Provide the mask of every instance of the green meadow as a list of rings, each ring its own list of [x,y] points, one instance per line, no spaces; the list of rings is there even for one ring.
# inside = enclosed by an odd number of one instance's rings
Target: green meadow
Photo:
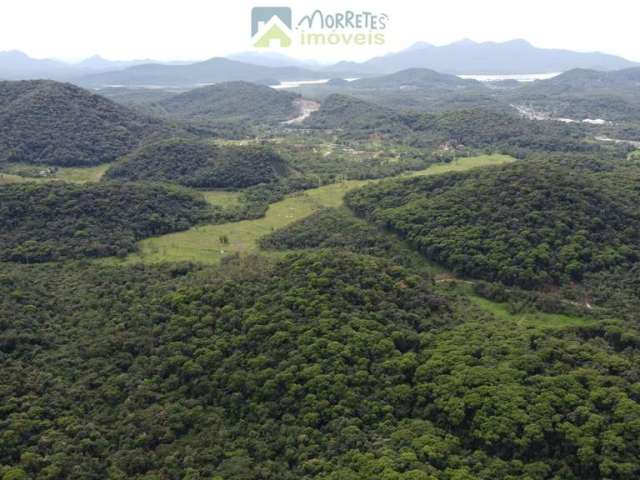
[[[362,180],[350,180],[344,182],[327,185],[292,195],[269,206],[265,216],[259,219],[213,225],[200,225],[185,231],[142,240],[139,244],[139,250],[122,260],[112,258],[101,260],[111,263],[130,263],[141,262],[154,263],[168,261],[190,261],[211,264],[216,264],[225,256],[233,254],[246,254],[255,252],[259,249],[258,244],[260,238],[273,231],[305,217],[322,208],[342,206],[344,194],[351,190],[363,186],[372,181]],[[484,155],[475,157],[462,158],[448,163],[433,165],[426,169],[405,174],[394,178],[404,178],[423,175],[435,175],[455,171],[463,171],[475,168],[502,164],[514,161],[512,157],[504,155]],[[237,205],[241,194],[237,192],[212,191],[202,193],[210,203],[226,207]]]

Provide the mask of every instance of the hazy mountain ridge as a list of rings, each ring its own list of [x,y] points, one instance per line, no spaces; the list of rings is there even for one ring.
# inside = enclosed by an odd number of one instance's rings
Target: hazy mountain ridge
[[[156,85],[161,86],[196,86],[211,83],[230,81],[249,81],[261,83],[266,79],[285,80],[299,80],[320,79],[325,76],[321,73],[297,67],[268,67],[235,61],[220,57],[216,57],[205,61],[186,65],[171,65],[149,64],[136,66],[119,71],[85,76],[77,80],[79,84],[87,86],[105,86],[109,85],[130,86]]]
[[[373,58],[362,63],[340,62],[332,68],[351,69],[367,74],[379,74],[390,73],[409,68],[429,68],[443,73],[456,74],[523,74],[560,72],[576,68],[588,68],[604,70],[613,70],[637,66],[637,64],[621,57],[597,52],[583,53],[566,50],[537,48],[524,40],[514,40],[502,43],[492,42],[477,43],[470,40],[465,40],[442,46],[419,44],[399,52]]]
[[[93,73],[119,70],[142,64],[155,63],[161,63],[150,59],[138,60],[109,60],[99,55],[94,55],[79,62],[71,63],[53,59],[39,59],[33,58],[21,51],[13,50],[0,52],[0,79],[11,80],[45,79],[62,80],[70,80],[77,77]]]
[[[198,84],[238,80],[260,82],[266,79],[285,80],[305,80],[390,74],[408,69],[430,69],[446,74],[522,74],[560,72],[581,68],[609,71],[634,67],[638,64],[618,56],[596,52],[585,53],[559,49],[538,48],[523,40],[477,43],[467,39],[442,46],[436,46],[423,42],[418,42],[400,52],[390,53],[361,62],[342,61],[329,66],[313,60],[301,60],[278,53],[249,51],[193,62],[161,62],[150,60],[112,61],[96,55],[74,65],[55,60],[34,59],[19,51],[0,52],[0,79],[12,80],[42,78],[73,80],[82,85],[100,87],[111,85],[134,86],[148,85],[169,86],[194,86]]]

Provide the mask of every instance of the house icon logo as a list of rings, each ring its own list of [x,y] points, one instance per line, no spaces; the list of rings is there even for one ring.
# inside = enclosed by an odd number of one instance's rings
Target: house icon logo
[[[291,46],[292,13],[290,7],[253,7],[251,17],[251,33],[253,45],[258,48],[280,47],[281,48]]]

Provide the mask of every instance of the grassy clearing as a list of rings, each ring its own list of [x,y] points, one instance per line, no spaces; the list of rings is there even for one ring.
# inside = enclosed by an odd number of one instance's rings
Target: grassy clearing
[[[143,262],[154,263],[166,261],[188,261],[215,264],[226,255],[237,253],[251,253],[257,251],[259,239],[263,236],[303,218],[324,207],[340,207],[347,192],[371,182],[364,180],[353,180],[324,186],[290,196],[269,206],[265,218],[215,225],[198,226],[186,231],[143,240],[139,244],[139,251],[130,255],[123,260],[115,259],[100,260],[112,263],[128,263]],[[484,166],[506,163],[514,159],[501,155],[489,155],[478,157],[464,158],[450,163],[435,165],[423,170],[411,173],[410,176],[439,174],[451,171],[461,171]],[[229,206],[239,201],[240,192],[209,191],[203,192],[208,201],[216,205]]]
[[[93,167],[79,167],[59,168],[55,175],[54,179],[75,183],[90,183],[99,182],[109,168],[111,164],[103,164]]]
[[[206,201],[211,204],[225,208],[232,208],[238,206],[241,202],[242,192],[234,191],[205,191],[201,192],[204,196]]]
[[[497,303],[469,294],[468,298],[479,307],[499,319],[514,322],[519,326],[542,328],[552,328],[554,329],[572,326],[579,326],[588,325],[597,321],[593,318],[573,316],[561,314],[551,314],[536,312],[513,313],[509,312],[506,304]]]
[[[449,163],[444,163],[433,165],[423,170],[406,173],[399,177],[408,177],[443,174],[444,173],[465,171],[473,168],[500,165],[512,162],[516,160],[511,156],[499,154],[494,154],[490,155],[484,155],[457,159]]]
[[[4,184],[17,183],[22,183],[27,182],[32,180],[21,176],[5,173],[0,173],[0,185]]]
[[[186,231],[143,240],[139,244],[139,251],[127,257],[123,262],[128,263],[142,261],[152,263],[167,261],[190,261],[215,264],[226,255],[237,253],[249,253],[257,250],[259,238],[298,219],[309,215],[322,206],[308,195],[302,194],[289,197],[279,202],[272,204],[263,218],[255,220],[249,220],[218,225],[208,225],[198,226]],[[117,263],[123,261],[109,259]]]
[[[97,166],[87,167],[56,167],[54,170],[51,166],[20,164],[12,164],[0,173],[0,183],[38,182],[59,181],[63,181],[73,183],[90,183],[100,181],[110,166],[110,164],[102,164]],[[40,172],[47,172],[41,176]]]
[[[505,155],[494,154],[457,159],[449,163],[436,164],[422,170],[406,173],[393,178],[408,178],[418,176],[422,176],[435,175],[458,171],[465,171],[474,168],[498,165],[513,162],[515,158]],[[345,194],[350,190],[361,187],[372,182],[382,181],[380,180],[349,180],[344,182],[328,185],[306,191],[306,194],[314,198],[324,206],[329,207],[338,207],[342,205]]]

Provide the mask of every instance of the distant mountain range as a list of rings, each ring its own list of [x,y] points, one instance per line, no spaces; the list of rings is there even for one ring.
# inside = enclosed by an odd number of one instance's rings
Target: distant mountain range
[[[108,60],[98,55],[95,55],[77,63],[68,63],[57,60],[47,59],[34,59],[21,51],[10,51],[0,52],[0,80],[52,79],[57,80],[68,80],[94,73],[120,70],[141,64],[160,63],[149,59],[121,61],[114,61]],[[168,64],[180,64],[185,62],[168,62]]]
[[[601,53],[582,53],[565,50],[537,48],[524,40],[515,40],[502,43],[491,42],[477,43],[470,40],[463,40],[444,46],[435,46],[425,43],[418,43],[400,52],[373,58],[363,63],[341,62],[331,67],[335,69],[356,71],[365,74],[387,74],[410,68],[426,68],[449,74],[523,74],[561,72],[576,68],[586,68],[600,70],[616,70],[639,65],[620,57]]]
[[[323,64],[314,60],[297,59],[277,52],[260,52],[249,51],[228,55],[226,58],[246,63],[270,67],[275,67],[294,66],[309,69],[319,69],[323,68]]]
[[[409,69],[427,69],[451,75],[470,74],[525,74],[562,72],[577,68],[605,71],[632,68],[640,65],[620,57],[602,53],[583,53],[564,50],[538,48],[523,40],[515,40],[501,43],[491,42],[477,43],[470,40],[464,40],[443,46],[436,46],[421,42],[399,52],[373,58],[364,62],[341,62],[326,67],[313,60],[299,60],[274,52],[244,52],[232,55],[228,58],[214,58],[196,63],[174,62],[157,62],[149,60],[111,61],[96,55],[75,65],[54,60],[34,59],[19,51],[0,52],[0,79],[26,79],[41,78],[69,80],[84,86],[99,87],[110,85],[136,86],[145,85],[192,87],[196,85],[228,81],[245,81],[267,83],[289,80],[307,80],[385,75]]]
[[[46,59],[41,60],[32,58],[19,51],[7,51],[5,52],[0,52],[0,80],[9,80],[32,79],[42,78],[55,79],[64,78],[69,72],[70,66],[62,62]]]
[[[224,58],[213,58],[205,61],[186,65],[173,65],[151,64],[139,65],[118,71],[101,73],[78,78],[76,82],[83,86],[98,87],[109,85],[128,86],[195,86],[226,81],[244,81],[271,84],[284,80],[305,80],[326,78],[326,74],[317,71],[295,67],[270,67],[240,62]]]
[[[78,63],[71,65],[72,69],[83,71],[91,71],[95,72],[102,71],[106,71],[126,68],[142,64],[154,63],[154,61],[149,59],[142,60],[120,61],[113,61],[105,59],[97,54]]]

